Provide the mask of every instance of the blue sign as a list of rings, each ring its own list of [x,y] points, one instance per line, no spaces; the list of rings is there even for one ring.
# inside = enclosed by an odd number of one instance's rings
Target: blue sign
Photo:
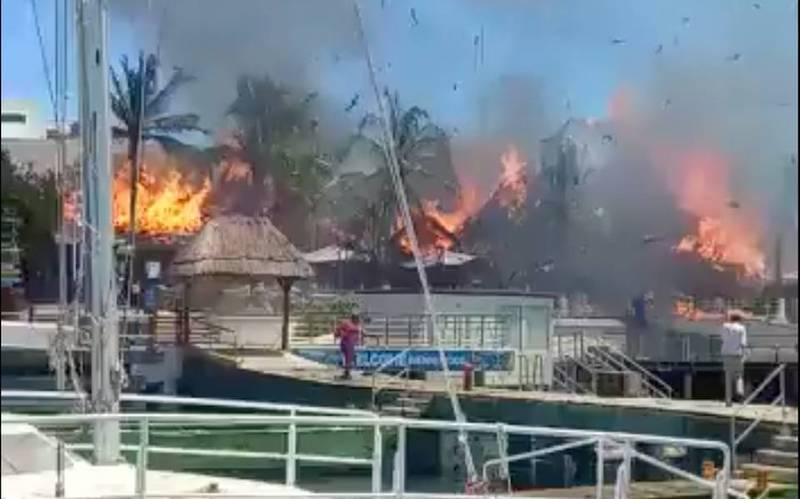
[[[510,371],[513,366],[513,350],[482,350],[460,349],[444,349],[448,370],[461,370],[466,363],[470,362],[476,370],[489,371]],[[424,348],[410,350],[407,354],[396,359],[396,370],[404,368],[407,362],[411,370],[420,371],[442,371],[440,355],[437,349]],[[385,348],[365,347],[356,349],[355,368],[361,370],[374,370],[397,357],[405,349],[399,348]],[[294,349],[294,353],[299,356],[315,362],[330,365],[341,365],[341,354],[338,348],[326,347],[307,347]],[[386,371],[392,371],[391,366],[387,366]]]

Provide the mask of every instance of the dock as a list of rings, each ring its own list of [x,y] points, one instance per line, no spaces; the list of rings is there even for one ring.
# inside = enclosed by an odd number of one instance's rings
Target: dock
[[[629,499],[705,499],[710,497],[709,489],[688,481],[678,480],[668,481],[634,482],[630,485]],[[548,489],[540,489],[528,491],[515,491],[515,496],[524,497],[570,498],[579,499],[593,499],[597,498],[595,486],[580,486],[575,487]],[[608,484],[603,487],[602,498],[614,498],[614,484]],[[754,482],[738,481],[732,485],[739,490],[747,490],[747,487],[754,486]]]
[[[492,387],[475,387],[469,391],[462,390],[461,380],[453,376],[451,386],[457,389],[458,395],[465,398],[558,403],[633,409],[644,409],[728,419],[736,413],[737,420],[753,420],[761,417],[764,422],[778,424],[783,421],[782,407],[764,404],[751,404],[745,407],[738,406],[726,407],[723,401],[705,400],[661,399],[641,397],[600,397],[592,395]],[[220,361],[234,365],[239,369],[326,385],[372,390],[373,375],[354,372],[351,380],[339,380],[340,370],[316,363],[292,354],[271,353],[263,352],[257,355],[237,355],[214,352],[205,352]],[[378,384],[385,389],[401,391],[410,390],[416,393],[436,396],[447,394],[443,379],[408,380],[379,375]],[[798,411],[796,407],[786,406],[786,420],[793,426],[798,426]]]

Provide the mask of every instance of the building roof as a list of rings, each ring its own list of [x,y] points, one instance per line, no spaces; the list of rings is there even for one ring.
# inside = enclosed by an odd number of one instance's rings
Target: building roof
[[[312,269],[302,255],[278,229],[265,217],[250,217],[238,215],[213,217],[189,243],[178,251],[171,268],[173,275],[185,278],[200,276],[231,276],[244,279],[251,278],[256,280],[271,277],[309,278],[313,275]]]
[[[427,267],[441,265],[449,267],[455,267],[463,265],[477,259],[477,256],[468,254],[446,250],[430,255],[423,257],[423,264]],[[415,262],[413,259],[401,264],[402,267],[410,269],[415,268]]]
[[[306,261],[312,264],[318,264],[333,263],[343,261],[364,261],[365,257],[352,250],[335,245],[331,245],[306,253],[303,255]]]

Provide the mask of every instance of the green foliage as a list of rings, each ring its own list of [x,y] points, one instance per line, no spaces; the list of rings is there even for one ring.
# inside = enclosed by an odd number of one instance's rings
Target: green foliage
[[[375,166],[374,170],[365,174],[355,174],[338,180],[346,202],[338,202],[337,216],[354,231],[359,233],[374,261],[384,260],[393,229],[393,223],[399,210],[391,175],[384,151],[380,117],[370,113],[364,116],[359,126],[358,133],[349,144],[349,153],[355,156],[367,156]],[[384,96],[387,103],[388,127],[397,157],[400,174],[412,209],[420,207],[423,198],[447,200],[449,195],[457,193],[457,180],[450,156],[449,140],[444,130],[431,121],[428,112],[416,106],[406,108],[402,106],[398,95],[385,90]]]
[[[18,231],[18,243],[24,258],[28,260],[36,260],[47,256],[47,252],[53,248],[54,242],[53,235],[58,227],[58,196],[55,176],[51,170],[45,175],[34,174],[30,169],[22,169],[12,161],[7,151],[2,150],[2,173],[0,195],[3,209],[16,212],[21,221]]]
[[[289,201],[299,201],[307,206],[313,205],[330,173],[324,163],[318,161],[315,153],[314,134],[317,123],[309,117],[309,108],[317,95],[310,94],[299,100],[292,100],[289,92],[266,76],[259,78],[245,74],[237,82],[236,97],[227,112],[236,125],[235,140],[239,157],[250,166],[254,186],[261,189],[258,210],[266,209],[269,213]],[[267,182],[273,184],[272,195],[269,200],[263,191]]]
[[[187,74],[180,68],[174,69],[166,84],[159,88],[157,74],[159,63],[154,54],[146,57],[140,52],[137,65],[132,66],[127,56],[123,56],[120,61],[121,74],[111,67],[112,90],[110,97],[112,111],[122,126],[113,128],[115,136],[125,138],[138,145],[138,134],[141,116],[142,139],[158,141],[163,147],[180,146],[181,142],[174,137],[178,134],[189,132],[206,132],[199,125],[199,116],[193,113],[167,114],[169,101],[180,87],[195,80],[194,77]],[[142,110],[142,98],[144,98],[144,105]]]

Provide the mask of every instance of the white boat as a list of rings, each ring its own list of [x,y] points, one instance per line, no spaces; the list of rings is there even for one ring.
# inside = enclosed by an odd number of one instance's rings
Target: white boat
[[[43,434],[31,425],[20,423],[3,424],[2,425],[2,498],[30,499],[48,497],[73,497],[96,498],[115,496],[131,496],[136,495],[137,467],[127,463],[103,466],[96,466],[69,451],[64,450],[59,458],[59,442]],[[163,494],[191,497],[193,493],[202,494],[216,493],[230,495],[241,494],[273,496],[301,496],[308,492],[298,488],[249,480],[205,476],[196,474],[148,470],[145,479],[151,489]]]

